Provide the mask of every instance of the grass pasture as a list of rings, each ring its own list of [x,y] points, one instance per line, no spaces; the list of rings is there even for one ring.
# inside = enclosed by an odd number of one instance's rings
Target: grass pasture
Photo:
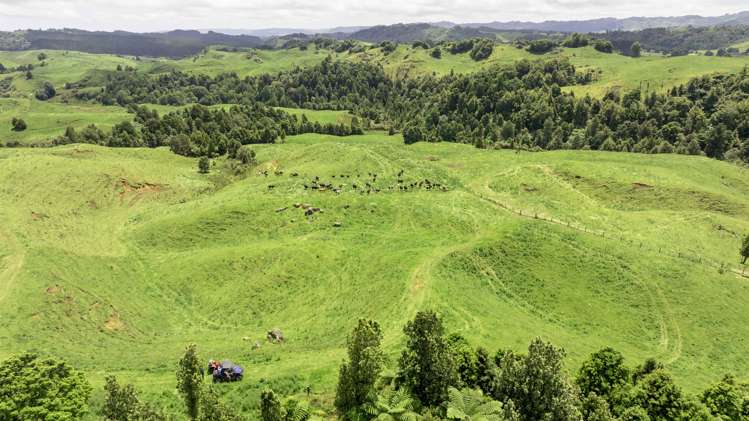
[[[242,397],[244,411],[255,411],[253,396],[266,384],[292,395],[310,386],[318,406],[328,407],[347,333],[359,317],[376,318],[384,326],[391,367],[395,364],[403,323],[420,309],[433,308],[443,314],[450,330],[464,334],[475,346],[523,348],[537,335],[566,348],[570,370],[595,349],[609,345],[623,352],[631,365],[653,355],[666,363],[683,387],[696,392],[727,372],[744,373],[749,365],[741,338],[749,336],[745,303],[749,297],[749,282],[730,270],[738,267],[739,234],[749,231],[749,178],[746,169],[704,158],[575,151],[524,153],[479,150],[458,144],[417,144],[406,148],[399,137],[376,133],[346,138],[316,135],[291,136],[285,144],[256,146],[259,163],[245,178],[220,188],[224,162],[217,160],[210,175],[197,174],[195,160],[178,157],[163,149],[109,149],[82,144],[46,149],[1,149],[0,164],[0,214],[7,222],[0,229],[0,357],[26,349],[38,349],[69,359],[99,385],[106,373],[115,373],[170,408],[180,405],[172,391],[174,366],[186,342],[198,342],[203,357],[231,358],[248,367],[248,381],[222,389],[229,399]],[[406,185],[428,179],[446,189],[390,190],[402,169]],[[314,177],[343,186],[341,194],[306,190],[303,185]],[[281,327],[289,341],[280,347],[264,342],[265,331]],[[309,203],[325,211],[307,218],[293,203]],[[366,182],[379,186],[379,194],[352,187]],[[379,174],[375,182],[366,173]]]
[[[272,51],[258,50],[239,52],[229,52],[210,49],[197,56],[180,60],[156,59],[140,59],[102,54],[56,51],[0,52],[0,62],[9,68],[34,63],[33,79],[27,81],[22,73],[14,72],[4,76],[12,78],[12,89],[0,98],[0,141],[15,141],[25,144],[44,143],[62,134],[68,125],[78,128],[94,123],[106,128],[131,117],[120,107],[107,107],[76,101],[69,90],[64,89],[66,83],[75,83],[91,73],[115,69],[118,65],[135,67],[144,72],[157,73],[176,69],[184,71],[214,75],[225,72],[235,72],[241,75],[255,75],[266,72],[280,72],[302,66],[314,65],[330,55],[337,59],[381,64],[389,75],[397,77],[414,77],[427,74],[444,75],[451,72],[468,73],[493,65],[510,64],[521,59],[540,59],[566,55],[580,69],[594,69],[600,71],[598,80],[589,85],[566,88],[580,95],[601,96],[611,88],[662,90],[687,81],[693,77],[711,73],[741,71],[749,62],[749,57],[709,57],[701,56],[667,57],[656,55],[647,55],[636,59],[614,54],[603,54],[591,48],[563,49],[544,55],[533,55],[507,44],[499,44],[487,60],[475,62],[466,54],[453,55],[444,50],[441,60],[429,57],[429,51],[401,44],[393,53],[385,55],[377,48],[354,54],[345,53],[339,54],[313,48]],[[307,110],[303,111],[288,110],[298,115],[304,112],[310,120],[326,123],[347,123],[350,118],[346,113]],[[45,103],[34,99],[34,92],[47,80],[57,88],[59,98]],[[15,117],[24,118],[30,127],[27,131],[19,133],[10,131],[10,120]],[[42,52],[48,56],[44,66],[40,66],[37,55]],[[154,106],[162,113],[175,109],[174,107]]]

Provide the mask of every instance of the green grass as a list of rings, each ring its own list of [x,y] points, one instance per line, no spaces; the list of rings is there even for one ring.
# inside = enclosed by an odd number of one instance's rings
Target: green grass
[[[230,52],[211,49],[194,57],[177,60],[160,60],[156,62],[147,62],[143,68],[148,71],[160,72],[175,69],[183,71],[206,74],[214,76],[223,73],[234,72],[241,76],[248,76],[266,73],[274,73],[291,70],[296,67],[304,67],[314,65],[320,62],[329,55],[336,57],[335,53],[328,50],[317,50],[312,46],[308,50],[302,51],[297,48],[285,50],[255,50],[240,52]]]
[[[322,124],[350,124],[354,116],[346,111],[324,110],[315,110],[279,107],[278,108],[290,114],[298,116],[300,119],[303,114],[307,117],[307,119],[313,122],[319,122]]]
[[[436,59],[430,56],[431,51],[420,48],[413,48],[409,45],[399,45],[394,52],[384,55],[381,49],[375,49],[352,55],[351,60],[362,62],[375,63],[383,66],[386,72],[393,77],[414,77],[426,74],[445,75],[452,72],[459,73],[470,73],[494,65],[509,64],[524,58],[532,59],[534,56],[527,52],[509,45],[500,44],[495,47],[491,56],[485,60],[477,62],[470,58],[469,53],[459,54],[452,54],[443,48],[441,59]]]
[[[426,74],[470,73],[493,65],[510,64],[521,59],[540,59],[566,55],[580,69],[600,70],[598,80],[588,86],[574,86],[567,89],[581,95],[601,96],[611,88],[662,90],[683,83],[694,77],[712,73],[741,71],[749,62],[749,57],[709,57],[701,56],[667,57],[656,55],[647,55],[636,59],[614,54],[603,54],[591,48],[563,49],[541,56],[533,55],[509,45],[502,44],[495,47],[493,54],[486,60],[478,62],[472,60],[468,54],[453,55],[445,50],[441,59],[433,59],[426,50],[401,44],[393,53],[386,55],[378,48],[355,54],[337,54],[313,48],[303,51],[298,49],[271,51],[225,52],[212,49],[196,57],[179,60],[157,59],[136,59],[110,55],[46,50],[45,66],[39,67],[37,56],[40,51],[0,52],[0,62],[9,67],[25,64],[35,64],[33,80],[26,80],[22,73],[12,73],[13,89],[6,98],[0,98],[0,141],[17,141],[27,144],[44,142],[62,134],[68,125],[78,128],[95,123],[107,128],[120,121],[132,118],[120,107],[108,107],[76,101],[69,90],[64,89],[66,83],[76,82],[93,72],[114,69],[119,65],[136,67],[145,72],[161,72],[173,69],[213,75],[229,71],[244,75],[290,70],[296,67],[316,64],[329,55],[337,59],[381,64],[389,75],[400,77],[413,77]],[[346,123],[351,119],[346,113],[307,110],[290,112],[306,114],[311,120],[326,123]],[[52,82],[58,90],[59,97],[47,103],[34,100],[34,92],[46,81]],[[24,118],[30,126],[26,132],[16,133],[10,131],[10,120],[15,117]],[[155,106],[161,113],[171,111],[174,107]]]
[[[401,327],[417,310],[431,308],[444,314],[449,330],[465,335],[475,346],[525,348],[532,337],[541,336],[568,350],[567,368],[575,370],[586,355],[605,345],[621,350],[631,366],[651,355],[664,361],[687,391],[696,392],[727,372],[745,373],[748,367],[742,338],[749,334],[746,306],[749,282],[730,270],[738,267],[739,236],[749,231],[749,177],[746,169],[704,158],[573,151],[530,153],[479,150],[458,144],[417,144],[406,148],[399,137],[374,132],[349,138],[315,135],[292,136],[284,144],[255,146],[260,163],[246,178],[227,185],[220,159],[209,175],[197,174],[195,160],[176,156],[163,149],[109,149],[82,144],[46,149],[0,149],[0,216],[6,222],[0,229],[0,357],[32,348],[60,356],[84,370],[98,388],[106,373],[115,373],[171,408],[180,404],[173,392],[174,366],[186,342],[198,342],[202,357],[230,358],[248,367],[247,381],[223,388],[228,396],[252,412],[255,393],[266,383],[293,395],[310,385],[319,406],[329,407],[346,335],[360,316],[381,321],[392,368],[402,341]],[[390,191],[402,169],[406,184],[428,179],[448,187],[448,191]],[[313,177],[344,186],[341,194],[303,189]],[[360,193],[351,186],[365,184],[369,172],[377,173],[381,193]],[[279,326],[289,339],[282,347],[265,343],[265,331]],[[293,203],[309,203],[325,211],[307,218]],[[263,345],[258,351],[250,348],[256,340]]]
[[[19,142],[23,144],[43,143],[62,135],[68,126],[80,129],[90,124],[95,124],[103,129],[108,129],[115,124],[127,120],[132,120],[132,115],[127,113],[123,107],[108,107],[95,104],[79,103],[65,104],[56,100],[45,102],[27,98],[0,98],[0,142]],[[28,125],[27,130],[20,132],[11,131],[11,122],[13,118],[22,118]]]
[[[746,306],[749,282],[735,274],[739,237],[749,231],[749,175],[746,169],[704,158],[567,151],[528,153],[478,150],[458,144],[418,144],[405,148],[400,137],[371,132],[348,138],[318,135],[291,136],[284,144],[255,146],[261,164],[237,182],[219,159],[208,176],[197,174],[197,161],[172,155],[165,149],[107,149],[83,144],[47,149],[0,149],[0,340],[0,357],[30,349],[55,354],[83,369],[98,388],[106,373],[115,373],[170,409],[180,405],[172,391],[174,366],[186,342],[198,342],[203,357],[232,358],[250,369],[247,382],[226,387],[227,398],[242,402],[242,410],[252,412],[260,389],[268,383],[284,394],[300,393],[309,384],[319,407],[330,408],[337,366],[343,356],[344,337],[359,317],[373,317],[384,325],[391,367],[402,342],[401,327],[418,309],[434,308],[445,316],[449,329],[464,334],[475,346],[523,348],[539,334],[568,350],[568,369],[575,369],[587,354],[605,345],[622,350],[631,366],[652,355],[664,361],[687,390],[694,393],[727,372],[746,373],[748,365],[742,339],[749,334]],[[14,92],[0,100],[0,140],[34,144],[62,134],[66,126],[110,125],[133,117],[121,108],[78,103],[61,87],[93,71],[129,64],[150,72],[172,67],[193,72],[254,74],[316,63],[328,53],[311,51],[259,51],[260,61],[243,54],[210,51],[195,60],[141,60],[104,55],[47,51],[49,65],[35,70],[31,82],[14,73]],[[600,79],[589,86],[571,88],[578,94],[602,95],[610,87],[664,89],[702,74],[742,69],[747,58],[645,56],[637,59],[577,48],[550,54],[568,56],[577,67],[601,69]],[[534,56],[509,46],[498,46],[489,60],[475,63],[466,54],[433,59],[426,51],[402,46],[386,57],[378,49],[338,58],[381,63],[391,75],[463,72]],[[408,184],[426,179],[448,186],[448,191],[389,191],[401,169]],[[323,123],[347,123],[352,117],[345,111],[284,110]],[[33,99],[33,93],[44,80],[53,81],[62,95],[47,103]],[[36,62],[37,52],[0,53],[0,62],[10,66]],[[340,195],[303,189],[313,177],[344,186]],[[282,346],[266,345],[263,334],[274,326],[283,329],[290,341]],[[382,193],[360,193],[351,186],[368,183],[367,173],[377,173]],[[311,218],[305,217],[293,203],[309,203],[326,211]],[[9,131],[12,117],[26,119],[29,129],[19,133]],[[264,345],[259,351],[250,349],[256,339]],[[155,106],[162,114],[178,108]]]
[[[744,40],[746,41],[739,42],[732,45],[731,46],[731,47],[739,49],[739,51],[743,53],[744,52],[748,49],[749,49],[749,40]]]
[[[601,71],[599,79],[591,85],[571,88],[577,93],[584,94],[588,93],[594,96],[602,96],[608,89],[615,88],[653,90],[660,91],[686,82],[692,78],[708,74],[724,72],[737,72],[749,65],[749,57],[709,57],[702,55],[693,55],[674,57],[668,57],[660,55],[644,55],[638,59],[615,54],[603,54],[589,47],[578,49],[565,49],[562,54],[569,57],[572,63],[582,69],[596,69]]]

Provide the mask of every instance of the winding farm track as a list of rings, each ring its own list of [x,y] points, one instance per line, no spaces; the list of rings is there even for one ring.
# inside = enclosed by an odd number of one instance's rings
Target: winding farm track
[[[10,254],[3,259],[3,268],[0,272],[0,304],[7,298],[16,282],[19,274],[25,262],[25,251],[14,236],[0,230],[0,241],[10,249]]]
[[[407,311],[403,312],[406,317],[412,317],[418,311],[424,307],[429,293],[429,284],[432,272],[443,259],[456,252],[474,247],[484,239],[488,237],[488,233],[478,232],[474,237],[464,242],[437,248],[423,258],[412,271],[404,299]],[[657,315],[658,333],[658,348],[664,355],[666,362],[671,363],[679,359],[681,355],[683,342],[680,327],[668,300],[661,289],[656,285],[637,280],[638,284],[647,294],[652,307]],[[563,221],[547,215],[537,214],[510,207],[495,198],[495,192],[489,187],[489,183],[492,178],[502,174],[479,178],[466,186],[466,191],[480,199],[489,203],[497,209],[515,216],[539,221],[544,223],[553,224],[587,234],[606,237],[614,240],[618,239],[615,235],[598,230],[591,229],[579,224]],[[466,327],[471,323],[465,319]]]
[[[659,348],[666,356],[666,362],[671,363],[679,359],[682,351],[683,342],[680,328],[671,308],[669,301],[657,285],[639,281],[638,283],[647,293],[652,306],[658,312],[659,336]],[[470,185],[469,192],[486,201],[498,208],[518,216],[564,227],[583,233],[602,236],[614,240],[618,238],[614,235],[600,230],[591,229],[582,225],[563,221],[547,215],[534,214],[530,212],[512,208],[493,198],[494,192],[489,185],[492,176],[479,179]]]

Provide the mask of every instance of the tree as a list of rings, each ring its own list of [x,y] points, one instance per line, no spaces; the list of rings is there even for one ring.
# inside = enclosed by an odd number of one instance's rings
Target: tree
[[[131,420],[148,421],[162,421],[166,419],[162,413],[153,408],[147,403],[141,402],[134,387],[130,384],[123,386],[119,385],[114,376],[107,376],[105,380],[105,402],[102,410],[102,414],[105,419],[113,421],[127,421]]]
[[[107,376],[105,379],[105,402],[102,410],[102,414],[107,420],[118,421],[126,421],[136,416],[139,404],[139,400],[136,391],[132,385],[128,385],[121,387],[114,376]]]
[[[38,62],[39,61],[45,61],[43,60],[47,59],[47,55],[43,52],[42,52],[37,55]]]
[[[177,388],[184,400],[187,414],[191,420],[197,420],[199,412],[199,408],[201,392],[202,377],[200,373],[200,364],[197,353],[197,348],[195,344],[191,344],[186,347],[185,353],[178,363],[178,369],[176,374],[177,380]]]
[[[634,42],[631,46],[630,50],[631,52],[632,57],[640,57],[641,55],[642,48],[639,42]]]
[[[440,47],[435,47],[431,52],[430,54],[432,58],[437,59],[441,59],[442,55],[442,51]]]
[[[417,313],[413,321],[409,321],[403,330],[406,336],[406,348],[401,355],[399,363],[399,376],[404,386],[409,390],[426,406],[434,406],[438,405],[446,400],[448,387],[458,384],[459,379],[447,344],[441,319],[433,311],[422,311]]]
[[[198,169],[200,173],[205,174],[209,173],[210,171],[210,160],[207,156],[203,156],[199,158],[198,163]]]
[[[616,419],[611,415],[608,402],[602,397],[598,396],[594,393],[592,393],[582,401],[582,414],[585,421],[613,421]]]
[[[371,393],[382,369],[386,357],[380,347],[382,339],[382,333],[378,323],[370,320],[360,319],[348,338],[347,344],[348,352],[348,361],[343,363],[340,368],[336,394],[335,405],[340,414],[344,414],[349,411],[364,404]]]
[[[700,401],[704,404],[713,416],[720,417],[730,420],[737,420],[741,419],[741,415],[743,401],[741,393],[733,376],[727,375],[719,382],[707,388],[700,397]]]
[[[635,385],[646,376],[658,370],[664,370],[664,365],[653,358],[648,358],[632,372],[632,381]]]
[[[589,38],[586,36],[578,33],[574,33],[568,37],[563,41],[563,46],[567,48],[578,48],[587,46],[589,43]]]
[[[607,53],[613,53],[613,45],[610,41],[606,40],[596,40],[593,44],[594,49],[595,49],[600,52]]]
[[[651,420],[646,410],[639,406],[630,406],[622,412],[622,414],[618,417],[619,421],[651,421]]]
[[[579,371],[576,382],[580,389],[583,396],[588,396],[591,392],[608,400],[614,390],[623,386],[629,382],[630,376],[629,370],[623,364],[624,359],[621,353],[611,348],[605,348],[592,354],[582,365]]]
[[[413,400],[405,389],[397,389],[387,388],[378,394],[372,394],[369,401],[364,406],[364,411],[374,419],[380,421],[416,421],[420,418],[414,410],[414,404]],[[263,421],[273,421],[264,419]]]
[[[480,391],[475,389],[467,389],[459,390],[455,388],[449,388],[448,392],[449,398],[447,405],[447,418],[451,420],[470,421],[504,421],[502,404],[487,397]]]
[[[25,121],[23,119],[14,117],[11,121],[12,130],[18,132],[19,132],[23,131],[27,129],[27,125]]]
[[[567,377],[562,370],[564,351],[555,347],[550,343],[546,343],[537,338],[529,344],[528,353],[523,357],[516,357],[510,352],[504,355],[501,360],[499,383],[495,398],[504,403],[512,401],[521,418],[529,420],[566,421],[583,419],[578,408],[579,399]]]
[[[237,152],[236,157],[242,164],[247,165],[252,165],[256,164],[256,152],[249,146],[245,145],[240,147]]]
[[[203,391],[202,389],[200,396],[200,413],[198,419],[200,421],[237,421],[242,420],[231,409],[221,402],[212,386]]]
[[[638,384],[636,389],[633,393],[632,403],[645,409],[652,421],[663,421],[679,419],[681,415],[685,405],[684,397],[680,389],[673,381],[670,375],[660,368],[645,376]]]
[[[44,101],[48,100],[52,98],[56,95],[56,91],[53,85],[49,81],[45,81],[40,89],[36,91],[35,96],[38,100]]]
[[[458,334],[452,334],[447,337],[448,348],[460,381],[458,386],[472,388],[476,386],[476,376],[477,374],[476,359],[474,350],[465,338]]]
[[[481,347],[476,350],[475,365],[475,376],[476,386],[488,395],[496,393],[497,388],[497,384],[499,376],[499,372],[494,360],[489,354],[487,350]]]
[[[410,124],[403,129],[403,135],[404,143],[408,145],[424,140],[424,135],[422,129],[417,125]]]
[[[744,240],[740,250],[740,254],[743,259],[741,264],[746,264],[747,260],[748,258],[749,260],[749,235],[748,233],[746,237]]]
[[[533,54],[544,54],[552,50],[557,47],[557,43],[551,40],[547,39],[541,39],[537,40],[534,40],[530,42],[527,48],[528,51]]]
[[[730,148],[735,139],[733,132],[729,131],[727,127],[723,124],[718,124],[711,129],[708,133],[705,145],[705,152],[708,157],[719,159],[723,159],[726,151]]]
[[[12,357],[0,363],[0,420],[58,420],[79,419],[88,411],[87,402],[91,393],[91,388],[83,374],[69,366],[66,362],[52,358],[42,358],[32,353],[27,353]]]
[[[191,152],[190,137],[183,133],[170,137],[167,141],[171,151],[176,154],[184,156],[190,156]]]
[[[31,71],[29,69],[25,74],[25,78],[26,80],[30,80],[33,79],[33,75]]]
[[[272,389],[265,389],[261,394],[261,417],[262,421],[284,421],[283,410],[280,401],[276,397]]]

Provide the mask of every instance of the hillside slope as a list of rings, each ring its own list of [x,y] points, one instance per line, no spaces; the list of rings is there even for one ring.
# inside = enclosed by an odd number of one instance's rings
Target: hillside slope
[[[749,337],[749,279],[737,275],[739,236],[749,231],[749,174],[738,166],[698,157],[582,152],[517,153],[510,151],[484,151],[456,144],[419,144],[406,148],[400,139],[375,133],[346,139],[315,135],[291,137],[286,144],[256,146],[260,163],[248,177],[217,189],[227,179],[220,161],[208,176],[197,174],[195,160],[178,157],[165,150],[115,150],[80,144],[50,149],[0,149],[0,215],[6,223],[0,229],[0,358],[27,349],[43,349],[65,358],[86,371],[95,383],[112,371],[156,395],[173,387],[173,366],[186,342],[197,342],[204,357],[230,358],[248,366],[250,382],[227,390],[239,396],[263,380],[288,384],[292,393],[307,385],[328,400],[347,333],[359,317],[377,318],[385,328],[387,349],[393,353],[402,339],[401,325],[419,309],[434,308],[445,316],[449,329],[461,333],[477,346],[524,348],[529,340],[539,335],[567,349],[571,369],[591,352],[606,345],[621,350],[631,363],[653,356],[664,361],[688,390],[697,391],[727,372],[746,373],[749,366],[742,338]],[[265,344],[265,331],[279,326],[289,339],[282,347]],[[340,187],[341,193],[308,189],[315,177]],[[324,210],[307,217],[295,202]]]

